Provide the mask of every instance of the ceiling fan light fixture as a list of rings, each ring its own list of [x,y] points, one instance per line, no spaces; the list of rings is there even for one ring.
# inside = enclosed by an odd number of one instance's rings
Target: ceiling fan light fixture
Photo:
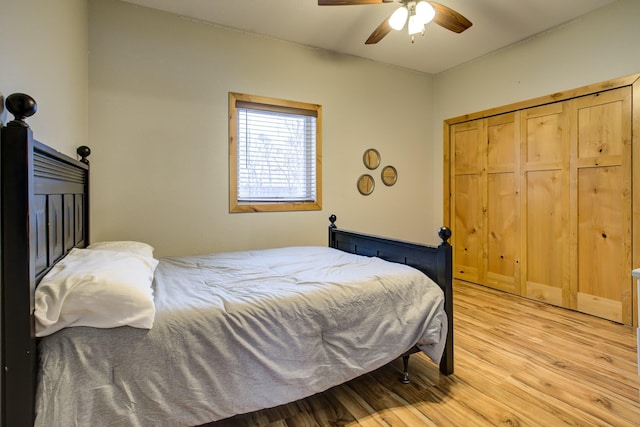
[[[423,0],[418,2],[415,7],[415,13],[418,18],[422,23],[423,25],[431,22],[434,18],[436,13],[434,7],[428,2]]]
[[[408,31],[409,35],[413,35],[415,34],[422,33],[424,30],[424,24],[419,18],[417,15],[412,15],[409,17],[408,24]]]
[[[402,30],[407,20],[408,14],[408,9],[404,6],[402,6],[396,9],[388,20],[389,26],[395,30]]]

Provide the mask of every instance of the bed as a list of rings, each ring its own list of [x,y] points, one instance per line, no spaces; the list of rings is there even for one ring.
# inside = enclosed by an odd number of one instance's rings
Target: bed
[[[406,364],[400,380],[407,383],[409,354],[424,350],[446,376],[453,372],[453,319],[450,232],[445,226],[438,231],[443,242],[436,248],[338,229],[335,215],[330,216],[327,247],[301,247],[162,258],[153,267],[154,327],[68,327],[38,339],[34,313],[36,289],[65,263],[70,263],[81,254],[105,253],[101,248],[89,248],[89,148],[79,147],[80,160],[72,159],[36,141],[24,119],[36,112],[35,102],[24,94],[7,97],[7,108],[16,118],[1,130],[2,230],[3,425],[96,425],[96,419],[103,425],[195,425],[303,398],[375,369],[401,356]],[[391,317],[382,312],[390,308]]]

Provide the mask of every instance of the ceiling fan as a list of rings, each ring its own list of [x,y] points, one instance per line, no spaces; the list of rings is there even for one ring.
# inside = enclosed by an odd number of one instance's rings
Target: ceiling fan
[[[434,1],[419,0],[397,0],[402,5],[393,12],[391,16],[383,21],[370,35],[364,44],[373,44],[377,43],[389,33],[392,29],[398,30],[402,30],[407,23],[408,32],[412,37],[412,43],[414,34],[424,33],[424,25],[432,21],[446,29],[457,33],[461,33],[473,25],[471,22],[461,14],[450,8]],[[375,4],[390,3],[395,0],[318,0],[318,6],[334,6]]]

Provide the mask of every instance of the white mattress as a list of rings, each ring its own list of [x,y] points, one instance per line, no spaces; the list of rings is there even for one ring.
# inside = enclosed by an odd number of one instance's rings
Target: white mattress
[[[417,344],[437,363],[441,357],[445,342],[447,322],[441,289],[427,277],[413,268],[323,247],[293,247],[287,248],[161,259],[154,278],[156,317],[152,330],[130,328],[100,329],[85,327],[68,328],[40,340],[41,367],[36,406],[37,414],[36,426],[192,426],[294,401],[347,381],[386,364]]]

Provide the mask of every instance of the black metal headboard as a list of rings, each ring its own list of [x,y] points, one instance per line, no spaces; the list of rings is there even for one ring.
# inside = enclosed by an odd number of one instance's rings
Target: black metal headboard
[[[2,365],[4,372],[2,388],[2,403],[3,425],[10,426],[33,425],[34,403],[38,361],[34,317],[34,295],[37,284],[50,268],[74,247],[85,247],[88,242],[89,221],[89,166],[86,157],[91,153],[87,146],[77,149],[82,161],[75,160],[33,139],[32,131],[24,120],[35,113],[37,107],[33,98],[23,94],[13,94],[6,98],[7,109],[16,118],[1,129],[0,150],[1,209],[2,303]]]

